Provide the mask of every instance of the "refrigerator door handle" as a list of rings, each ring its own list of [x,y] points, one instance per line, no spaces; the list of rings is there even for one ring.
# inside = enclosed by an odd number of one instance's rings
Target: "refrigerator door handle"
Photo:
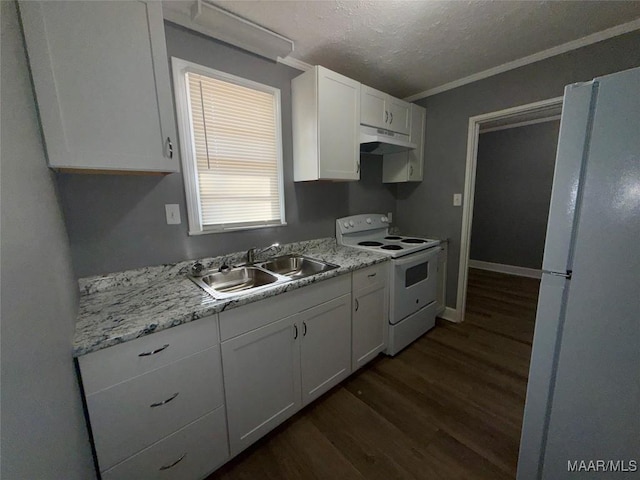
[[[565,271],[567,272],[559,272],[546,270],[542,270],[542,273],[547,274],[554,276],[562,277],[567,279],[571,279],[572,275],[572,271],[570,270]]]

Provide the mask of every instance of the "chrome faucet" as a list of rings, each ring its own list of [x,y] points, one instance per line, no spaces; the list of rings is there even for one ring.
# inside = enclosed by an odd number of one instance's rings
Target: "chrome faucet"
[[[269,251],[271,249],[275,249],[279,247],[279,243],[275,243],[265,248],[259,248],[253,247],[248,250],[246,254],[246,260],[248,264],[254,263],[256,255],[262,253]]]

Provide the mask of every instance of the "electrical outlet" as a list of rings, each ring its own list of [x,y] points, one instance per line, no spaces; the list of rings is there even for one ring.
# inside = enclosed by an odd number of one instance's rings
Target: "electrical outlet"
[[[458,207],[462,205],[462,195],[461,193],[457,193],[453,195],[453,206],[454,206]]]
[[[167,224],[181,224],[180,210],[178,204],[166,204],[165,206],[166,216],[166,220]]]
[[[388,220],[390,224],[393,222],[393,214],[392,212],[388,212],[387,215]]]

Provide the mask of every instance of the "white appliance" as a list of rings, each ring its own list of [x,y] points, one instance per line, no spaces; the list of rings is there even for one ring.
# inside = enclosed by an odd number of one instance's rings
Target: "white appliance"
[[[409,135],[371,126],[360,125],[360,152],[369,154],[382,155],[416,149],[417,145],[409,140]]]
[[[336,238],[338,244],[391,256],[391,263],[389,283],[390,287],[390,296],[388,318],[389,337],[386,354],[393,356],[425,333],[435,325],[437,281],[437,265],[440,241],[422,238],[389,234],[389,220],[384,214],[364,214],[336,219]]]
[[[640,265],[640,67],[580,84],[570,85],[565,90],[543,264],[543,273],[540,290],[518,465],[517,479],[602,478],[637,478],[640,473]]]

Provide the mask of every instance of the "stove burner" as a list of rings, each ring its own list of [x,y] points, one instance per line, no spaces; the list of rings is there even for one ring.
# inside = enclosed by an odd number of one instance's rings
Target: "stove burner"
[[[383,238],[386,240],[400,240],[403,238],[399,236],[387,236]]]
[[[383,245],[383,243],[375,241],[362,241],[364,242],[359,242],[358,245],[363,246],[373,246],[375,247]]]
[[[421,239],[413,238],[409,238],[401,241],[403,242],[401,243],[418,244],[427,243],[427,241]]]
[[[402,246],[396,245],[384,245],[386,246],[382,246],[381,249],[392,250],[402,250],[403,248]]]

